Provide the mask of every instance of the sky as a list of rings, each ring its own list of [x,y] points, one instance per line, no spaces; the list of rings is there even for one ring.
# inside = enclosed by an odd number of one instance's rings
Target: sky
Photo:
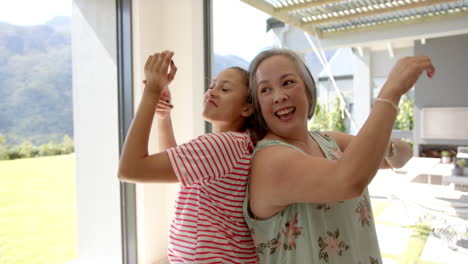
[[[213,0],[213,46],[215,54],[226,55],[236,55],[249,61],[263,49],[271,45],[271,38],[266,33],[266,21],[270,16],[238,0]]]
[[[249,61],[261,50],[270,45],[270,39],[266,33],[266,21],[270,16],[238,0],[213,0],[213,39],[215,53],[222,55],[236,55],[248,61]],[[0,0],[0,22],[5,22],[17,25],[32,25],[43,24],[50,20],[56,16],[71,16],[71,12],[72,0]]]
[[[0,0],[0,22],[5,22],[17,25],[32,25],[43,24],[56,16],[71,16],[72,0]]]

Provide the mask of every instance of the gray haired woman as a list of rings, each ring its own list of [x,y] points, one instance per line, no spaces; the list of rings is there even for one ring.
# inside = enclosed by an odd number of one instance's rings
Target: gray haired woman
[[[401,167],[410,159],[412,151],[409,145],[400,140],[389,138],[398,110],[398,102],[401,96],[411,88],[424,70],[431,77],[435,70],[429,58],[422,56],[404,58],[397,63],[379,94],[370,116],[356,136],[338,132],[308,131],[307,122],[313,115],[316,102],[316,94],[314,81],[306,66],[294,52],[282,49],[266,50],[255,57],[250,67],[250,91],[258,122],[258,132],[265,136],[256,146],[253,156],[247,196],[244,205],[244,214],[255,241],[260,263],[382,263],[367,187],[379,168]]]

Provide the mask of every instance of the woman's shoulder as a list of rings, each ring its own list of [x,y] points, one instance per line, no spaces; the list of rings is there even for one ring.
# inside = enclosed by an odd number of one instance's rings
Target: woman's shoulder
[[[300,152],[304,152],[292,144],[290,144],[285,142],[279,139],[272,137],[266,137],[256,143],[255,148],[253,154],[254,155],[259,151],[266,148],[269,150],[271,152],[275,152],[279,149],[271,148],[267,148],[268,147],[286,147],[286,149],[290,149],[291,148]]]

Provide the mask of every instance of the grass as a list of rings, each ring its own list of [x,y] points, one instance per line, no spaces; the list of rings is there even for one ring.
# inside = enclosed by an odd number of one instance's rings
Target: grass
[[[411,235],[407,243],[405,250],[400,255],[390,254],[382,252],[382,257],[395,260],[396,263],[401,264],[441,264],[439,263],[425,262],[420,259],[422,253],[424,249],[427,239],[431,232],[431,223],[419,223],[412,225],[404,225],[400,223],[396,222],[386,222],[377,220],[384,210],[392,206],[396,206],[389,201],[373,201],[373,210],[376,223],[383,225],[392,226],[398,227],[404,229],[411,229]]]
[[[411,264],[418,263],[421,255],[423,251],[428,237],[431,231],[431,225],[429,224],[420,223],[415,225],[410,226],[409,228],[413,229],[413,232],[408,243],[405,251],[399,258],[399,263],[404,264]]]
[[[73,153],[68,155],[0,161],[0,264],[18,264],[22,263],[33,264],[61,264],[77,257],[75,185],[75,157]]]

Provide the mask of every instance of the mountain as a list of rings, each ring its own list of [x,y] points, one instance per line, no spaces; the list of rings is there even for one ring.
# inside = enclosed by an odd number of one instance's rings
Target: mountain
[[[5,136],[9,145],[16,145],[27,139],[37,146],[51,141],[56,142],[61,142],[65,134],[73,138],[72,78],[71,57],[71,17],[57,17],[42,25],[30,26],[18,26],[0,22],[0,134]],[[248,62],[239,57],[231,55],[224,56],[215,55],[214,71],[215,76],[222,70],[228,67],[237,66],[247,69]]]
[[[216,54],[215,53],[214,60],[214,66],[213,77],[217,76],[221,71],[229,67],[233,67],[236,66],[248,70],[249,62],[237,56],[233,55],[228,55],[224,56]]]
[[[70,31],[71,21],[70,17],[60,17],[52,20],[46,24],[33,26],[17,26],[4,23],[0,23],[0,134],[6,135],[7,143],[12,145],[20,143],[25,139],[29,139],[35,144],[42,144],[50,141],[61,142],[64,135],[73,136],[72,87],[71,56],[71,36]]]

